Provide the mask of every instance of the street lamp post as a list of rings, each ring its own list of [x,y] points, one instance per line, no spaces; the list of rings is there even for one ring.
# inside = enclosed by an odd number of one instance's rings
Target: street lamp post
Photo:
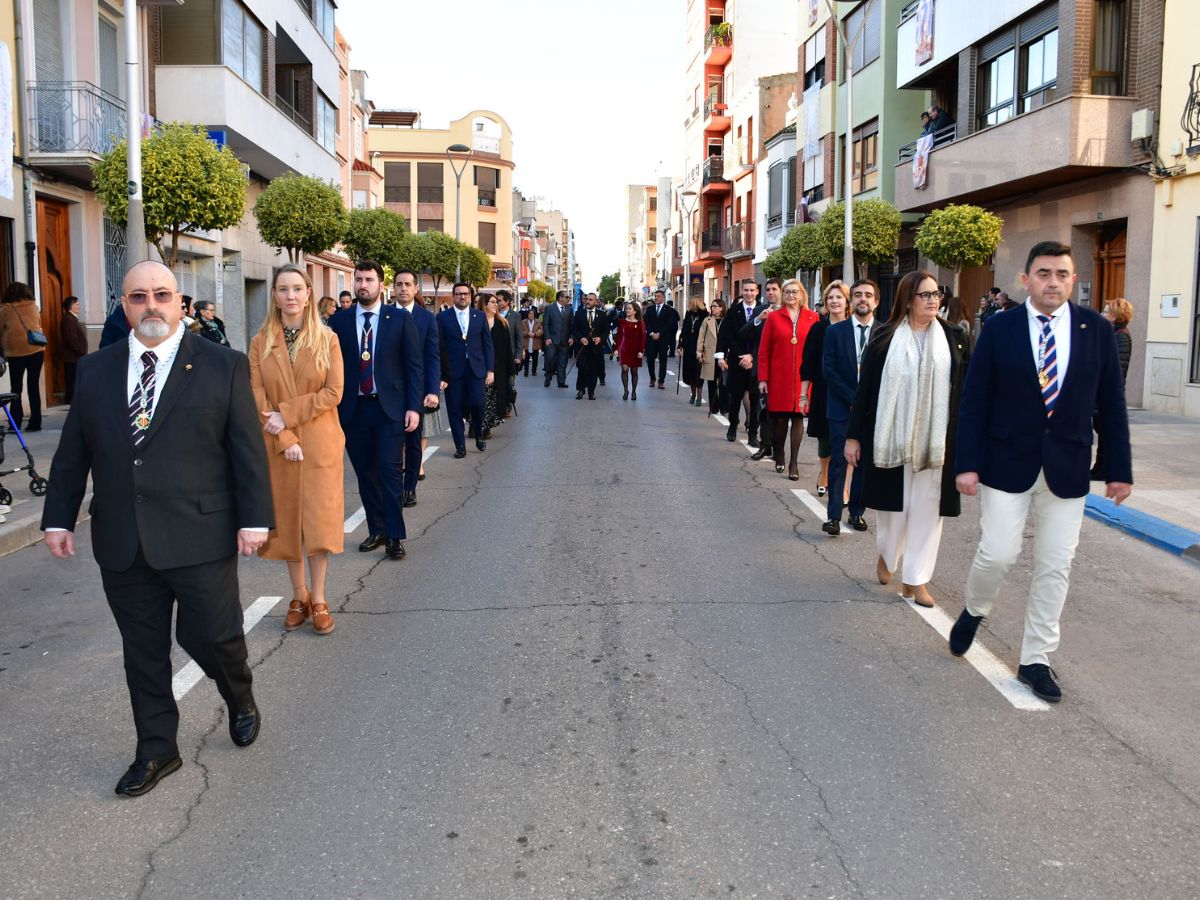
[[[461,178],[467,164],[467,160],[473,152],[471,148],[461,143],[456,143],[448,147],[446,151],[456,180],[455,240],[461,242],[461,221],[460,206],[461,194]],[[459,252],[456,267],[456,282],[461,280],[461,252]],[[460,165],[455,164],[456,160],[460,161]]]
[[[825,0],[843,49],[847,70],[845,83],[846,90],[845,145],[844,164],[844,231],[843,280],[854,281],[852,240],[853,230],[852,200],[853,194],[853,51],[858,41],[862,37],[873,0],[868,0],[863,8],[864,13],[859,27],[852,39],[847,34],[844,22],[839,19],[832,0]]]
[[[685,191],[680,194],[681,202],[681,208],[684,214],[685,255],[684,260],[684,289],[682,305],[685,311],[690,298],[690,268],[691,246],[691,221],[696,201],[697,195],[696,191]]]
[[[141,141],[142,133],[141,98],[142,87],[139,63],[141,55],[139,28],[141,11],[134,3],[126,8],[124,27],[126,48],[126,94],[127,130],[126,139],[128,203],[125,250],[126,268],[145,259],[146,238],[145,234],[142,177]]]

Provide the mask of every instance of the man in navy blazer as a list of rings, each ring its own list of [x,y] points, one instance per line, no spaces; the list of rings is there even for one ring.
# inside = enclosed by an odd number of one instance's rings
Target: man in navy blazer
[[[423,376],[422,356],[412,315],[382,302],[383,270],[378,261],[360,260],[354,271],[355,304],[334,313],[327,323],[338,337],[345,368],[344,391],[337,413],[346,438],[346,448],[357,477],[369,533],[358,549],[364,553],[385,545],[388,558],[404,558],[403,480],[401,466],[405,432],[415,432],[420,424]]]
[[[484,388],[494,380],[494,350],[492,338],[483,312],[472,307],[474,289],[469,283],[459,282],[454,285],[452,293],[454,305],[438,314],[437,319],[441,344],[441,367],[440,386],[445,393],[447,413],[455,446],[455,459],[466,457],[464,419],[466,414],[470,414],[478,451],[485,451],[484,428]]]
[[[426,442],[423,426],[425,414],[436,413],[439,403],[440,361],[439,332],[434,315],[419,301],[416,274],[410,269],[399,269],[394,275],[394,295],[396,306],[412,316],[419,344],[422,350],[424,398],[422,408],[421,426],[405,435],[403,462],[404,487],[403,504],[405,508],[416,506],[416,493]]]
[[[982,536],[965,589],[965,609],[950,632],[950,652],[962,656],[970,647],[981,619],[990,613],[1002,583],[1021,548],[1026,518],[1032,508],[1035,530],[1034,557],[1018,676],[1041,699],[1057,703],[1062,695],[1048,664],[1048,657],[1059,645],[1059,624],[1089,488],[1094,414],[1106,448],[1107,497],[1120,504],[1132,491],[1131,450],[1122,376],[1112,326],[1092,309],[1069,303],[1076,277],[1069,246],[1045,241],[1031,248],[1022,280],[1030,296],[1026,304],[994,315],[981,334],[969,367],[959,416],[956,483],[960,493],[980,496]]]
[[[863,352],[878,327],[874,314],[879,298],[878,285],[869,279],[859,279],[850,288],[851,318],[830,326],[826,333],[822,367],[827,386],[827,414],[831,455],[828,478],[827,520],[821,529],[832,536],[840,535],[841,519],[845,498],[846,465],[844,450],[850,410],[859,382],[859,370]],[[849,505],[850,523],[857,531],[866,531],[862,467],[856,466],[851,477]]]

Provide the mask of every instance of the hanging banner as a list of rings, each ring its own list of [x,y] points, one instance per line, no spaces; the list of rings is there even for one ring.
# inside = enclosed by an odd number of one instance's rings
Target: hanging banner
[[[822,87],[818,84],[814,84],[804,91],[802,109],[803,121],[803,159],[809,159],[821,155],[820,128],[820,92]]]
[[[14,92],[12,65],[9,47],[5,42],[0,42],[0,197],[10,200],[14,198],[13,163],[13,114]]]
[[[920,137],[917,142],[912,167],[913,189],[918,190],[924,189],[926,185],[930,152],[934,144],[934,138],[932,134],[927,134]]]
[[[922,65],[930,61],[933,56],[933,38],[934,0],[919,0],[916,15],[916,65]]]
[[[810,27],[816,24],[818,17],[818,10],[819,0],[808,0],[808,24]]]

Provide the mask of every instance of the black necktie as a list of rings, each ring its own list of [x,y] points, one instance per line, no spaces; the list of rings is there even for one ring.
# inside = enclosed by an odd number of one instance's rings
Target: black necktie
[[[861,363],[866,344],[867,334],[869,327],[868,325],[858,324],[858,328],[860,332],[859,337],[858,359],[860,366]]]

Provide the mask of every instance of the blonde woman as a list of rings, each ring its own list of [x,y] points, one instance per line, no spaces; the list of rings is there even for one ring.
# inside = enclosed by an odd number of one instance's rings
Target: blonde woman
[[[258,555],[266,559],[285,560],[294,594],[283,625],[288,631],[302,627],[311,615],[314,631],[324,636],[335,629],[325,593],[328,555],[343,552],[344,508],[343,462],[345,443],[337,412],[343,389],[344,371],[340,346],[334,333],[323,325],[307,273],[292,264],[277,270],[272,283],[270,310],[249,348],[252,387],[264,424],[276,524]],[[306,586],[304,564],[307,557],[310,581]]]

